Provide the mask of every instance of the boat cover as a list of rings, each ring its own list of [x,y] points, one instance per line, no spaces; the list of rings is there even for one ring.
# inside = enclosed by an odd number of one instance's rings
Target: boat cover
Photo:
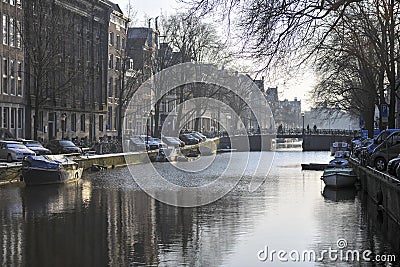
[[[31,167],[49,169],[57,169],[61,167],[62,163],[59,161],[55,161],[48,158],[44,156],[29,156],[24,159],[23,164],[24,167]]]

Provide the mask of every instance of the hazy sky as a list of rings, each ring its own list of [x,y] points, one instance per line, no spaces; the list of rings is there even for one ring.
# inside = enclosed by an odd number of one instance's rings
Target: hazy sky
[[[118,4],[125,12],[129,3],[137,13],[136,16],[137,23],[140,24],[137,26],[145,26],[147,22],[146,18],[148,17],[153,18],[151,17],[156,17],[162,14],[166,15],[174,13],[176,9],[179,5],[176,0],[119,0],[115,0],[113,1]]]
[[[129,3],[132,6],[136,13],[136,17],[135,26],[147,26],[147,18],[154,18],[162,14],[165,15],[169,15],[174,13],[183,5],[174,0],[113,0],[120,6],[123,11],[126,11]],[[309,104],[306,100],[309,98],[308,93],[312,88],[315,79],[311,72],[306,74],[299,74],[298,76],[291,79],[281,79],[276,81],[271,84],[266,83],[265,87],[273,87],[277,86],[280,93],[280,97],[283,101],[284,97],[292,101],[295,97],[302,100],[302,109],[309,109]]]

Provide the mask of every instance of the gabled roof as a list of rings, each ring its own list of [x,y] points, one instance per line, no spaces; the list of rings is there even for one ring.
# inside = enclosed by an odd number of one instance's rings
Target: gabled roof
[[[116,4],[108,0],[104,0],[105,2],[112,6],[113,10],[114,10],[122,14],[123,14],[123,13],[118,4]]]

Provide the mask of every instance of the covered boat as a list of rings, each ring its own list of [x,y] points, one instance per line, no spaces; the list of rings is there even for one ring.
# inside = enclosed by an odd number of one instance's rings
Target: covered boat
[[[83,170],[83,168],[80,168],[78,164],[74,161],[65,157],[54,158],[54,159],[48,156],[28,156],[23,160],[22,173],[22,178],[26,185],[34,185],[51,184],[64,183],[77,180],[81,178]]]
[[[354,185],[356,181],[357,176],[353,174],[353,169],[351,168],[331,168],[325,170],[321,178],[327,186],[335,187],[336,188],[349,187]]]
[[[349,145],[345,142],[334,142],[331,146],[330,148],[331,156],[334,156],[337,151],[349,151]]]

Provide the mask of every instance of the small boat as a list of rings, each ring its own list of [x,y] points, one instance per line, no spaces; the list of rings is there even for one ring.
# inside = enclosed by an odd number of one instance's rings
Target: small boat
[[[329,164],[314,163],[311,163],[307,164],[301,164],[302,168],[302,170],[313,170],[320,171],[324,170],[329,167]]]
[[[33,185],[56,184],[65,183],[75,181],[81,178],[83,170],[83,168],[80,168],[78,164],[74,161],[65,157],[60,157],[52,158],[49,156],[28,156],[23,160],[22,165],[22,179],[26,185]]]
[[[330,149],[331,155],[332,156],[334,156],[337,151],[349,151],[349,145],[345,142],[334,142],[331,147]]]
[[[357,176],[353,174],[353,169],[351,168],[331,168],[325,170],[321,178],[327,186],[338,188],[353,186],[356,182]]]

